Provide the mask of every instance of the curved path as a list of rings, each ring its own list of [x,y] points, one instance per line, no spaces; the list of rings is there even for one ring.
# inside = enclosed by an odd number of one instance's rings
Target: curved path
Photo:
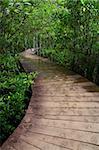
[[[26,115],[23,119],[21,123],[15,131],[2,146],[0,150],[99,150],[99,87],[94,84],[90,82],[86,79],[72,72],[64,70],[63,68],[56,65],[50,62],[46,59],[33,55],[28,52],[23,52],[24,57],[21,61],[25,69],[29,72],[36,70],[40,73],[36,80],[36,84],[33,87],[33,92],[32,96]]]

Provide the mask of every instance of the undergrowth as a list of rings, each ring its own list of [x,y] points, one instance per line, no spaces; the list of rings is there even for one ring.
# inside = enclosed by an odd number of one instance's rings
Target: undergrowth
[[[36,73],[26,74],[21,67],[19,62],[19,58],[16,56],[14,57],[10,55],[8,55],[2,54],[4,55],[0,55],[0,143],[2,143],[14,130],[24,115],[27,104],[29,97],[28,97],[30,94],[29,88],[30,90],[30,86],[33,82],[33,78],[34,80],[36,76]]]

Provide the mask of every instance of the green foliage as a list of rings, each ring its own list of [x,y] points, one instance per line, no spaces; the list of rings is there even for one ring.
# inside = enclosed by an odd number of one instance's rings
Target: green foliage
[[[44,57],[49,57],[50,59],[50,60],[54,61],[58,64],[62,65],[62,66],[70,68],[72,63],[73,55],[70,54],[72,53],[66,50],[62,51],[57,50],[57,51],[54,49],[44,49],[40,51],[40,55]]]
[[[8,50],[14,53],[16,53],[21,51],[27,46],[26,43],[27,39],[28,41],[28,36],[27,36],[29,33],[29,39],[34,36],[31,33],[33,26],[33,21],[30,21],[33,19],[31,15],[32,15],[34,6],[34,4],[28,0],[1,0],[0,5],[0,48],[1,50],[6,51]]]
[[[29,97],[28,98],[29,89],[30,85],[34,82],[31,80],[35,79],[36,75],[36,73],[27,74],[23,72],[19,72],[21,71],[21,67],[19,66],[18,59],[17,57],[14,57],[10,55],[0,55],[0,143],[9,136],[16,127],[20,121],[24,114],[27,102]]]
[[[50,27],[52,24],[52,32],[55,33],[51,36],[53,36],[54,47],[52,47],[52,52],[50,47],[50,54],[48,54],[49,52],[49,48],[47,51],[47,47],[44,47],[44,51],[42,48],[42,54],[50,56],[50,57],[53,56],[56,61],[63,65],[67,65],[68,66],[75,71],[85,76],[89,79],[95,81],[98,85],[99,83],[99,65],[98,61],[99,49],[99,41],[98,43],[99,37],[98,39],[99,31],[98,25],[99,19],[98,19],[99,14],[98,10],[99,10],[98,0],[62,0],[58,1],[55,1],[53,5],[50,21]]]

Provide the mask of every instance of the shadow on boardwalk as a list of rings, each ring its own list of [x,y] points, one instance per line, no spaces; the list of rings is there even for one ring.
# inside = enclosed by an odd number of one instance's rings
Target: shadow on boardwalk
[[[31,53],[27,51],[22,54],[23,56],[21,62],[23,66],[27,72],[35,71],[35,70],[39,72],[39,75],[33,87],[33,91],[31,99],[26,115],[23,119],[21,123],[15,131],[2,146],[0,150],[99,150],[99,87],[79,75],[67,70],[52,63],[46,59],[31,54]]]

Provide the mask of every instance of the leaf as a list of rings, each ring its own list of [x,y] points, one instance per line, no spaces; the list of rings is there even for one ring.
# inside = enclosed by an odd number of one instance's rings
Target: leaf
[[[20,6],[21,3],[16,3],[15,5],[16,7]]]
[[[84,0],[81,0],[81,2],[84,6]]]
[[[3,15],[2,11],[1,13],[0,11],[0,17],[4,16]]]
[[[31,5],[31,3],[27,2],[25,2],[24,5],[32,6]]]

